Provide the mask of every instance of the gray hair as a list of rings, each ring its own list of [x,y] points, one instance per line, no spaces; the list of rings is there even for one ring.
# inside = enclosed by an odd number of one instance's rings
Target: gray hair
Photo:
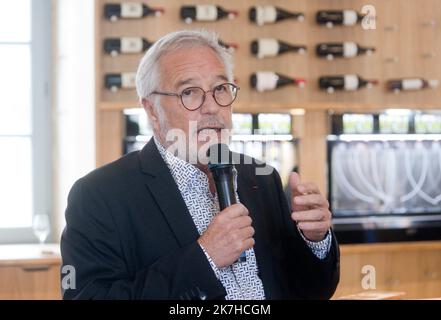
[[[181,49],[200,47],[209,47],[216,53],[225,66],[226,75],[231,83],[233,80],[233,63],[231,54],[223,47],[219,43],[218,35],[214,32],[203,30],[183,30],[170,33],[164,36],[154,43],[154,45],[146,52],[139,65],[136,76],[136,88],[139,99],[145,98],[155,90],[157,90],[156,85],[160,83],[159,65],[160,58],[166,54]]]

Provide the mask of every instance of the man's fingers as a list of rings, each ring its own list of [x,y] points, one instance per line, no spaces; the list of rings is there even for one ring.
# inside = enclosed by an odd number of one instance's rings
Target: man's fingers
[[[245,240],[249,238],[252,238],[255,232],[254,228],[250,226],[243,228],[238,230],[234,233],[237,238],[241,240]]]
[[[311,231],[324,232],[328,230],[331,226],[331,225],[330,221],[307,222],[309,221],[305,222],[299,222],[298,225],[297,225],[300,230],[305,231]]]
[[[299,222],[304,222],[308,221],[313,222],[318,221],[322,221],[330,218],[330,214],[329,211],[326,211],[318,209],[312,209],[314,210],[303,211],[293,212],[291,216],[294,221]]]
[[[249,215],[249,211],[247,209],[244,205],[239,203],[240,204],[235,204],[227,208],[222,211],[221,212],[219,216],[221,215],[227,218],[233,219],[241,216],[245,216]]]
[[[247,250],[251,248],[255,245],[255,241],[254,238],[249,238],[245,240],[243,244],[243,251]]]
[[[296,205],[302,206],[317,207],[329,208],[329,204],[328,202],[322,195],[318,194],[310,194],[306,195],[296,196],[293,199],[293,204]]]
[[[239,217],[232,220],[231,223],[232,227],[239,229],[240,229],[251,226],[252,222],[252,220],[250,216],[239,216]]]
[[[297,194],[297,186],[301,183],[300,176],[297,172],[292,172],[289,177],[289,185],[291,190],[293,194]]]
[[[314,183],[310,182],[306,182],[298,185],[297,184],[297,189],[300,194],[320,194],[320,192],[317,185]]]
[[[294,197],[295,198],[294,196],[291,200],[291,207],[293,211],[304,211],[310,209],[306,206],[297,205],[294,201]]]
[[[247,239],[250,238],[254,236],[255,232],[254,228],[250,226],[247,227],[242,229],[241,231],[243,232],[242,234],[246,240]]]

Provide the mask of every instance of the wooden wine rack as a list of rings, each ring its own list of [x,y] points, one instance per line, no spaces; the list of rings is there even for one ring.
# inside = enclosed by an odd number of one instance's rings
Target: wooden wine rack
[[[303,125],[303,138],[300,147],[300,167],[304,177],[318,182],[322,190],[326,191],[326,150],[324,139],[327,133],[327,112],[331,110],[338,111],[366,111],[392,108],[434,109],[441,107],[441,88],[396,94],[386,91],[386,81],[391,78],[412,77],[441,79],[441,65],[438,61],[441,56],[441,7],[438,0],[323,0],[319,1],[301,0],[225,0],[216,2],[212,0],[192,0],[142,1],[153,7],[158,6],[166,9],[162,17],[149,17],[138,20],[120,20],[116,22],[107,21],[103,14],[103,4],[118,1],[96,0],[96,99],[97,121],[97,164],[101,165],[121,156],[122,148],[123,123],[121,109],[138,106],[135,90],[124,90],[114,93],[104,88],[103,80],[106,73],[116,73],[136,70],[142,54],[111,56],[104,53],[103,42],[107,37],[141,36],[153,42],[169,32],[181,29],[207,29],[217,31],[224,42],[239,44],[239,49],[234,53],[235,76],[241,89],[239,98],[235,104],[235,112],[287,112],[294,108],[306,109]],[[326,28],[316,24],[315,15],[318,10],[335,9],[353,9],[359,11],[367,4],[375,7],[377,17],[375,30],[364,30],[361,26]],[[179,13],[180,7],[186,4],[219,4],[224,8],[239,11],[237,19],[206,23],[186,24],[180,20]],[[355,92],[341,92],[330,94],[319,90],[317,83],[319,76],[354,73],[368,79],[378,79],[381,83],[376,87]],[[292,77],[301,77],[307,80],[306,89],[301,89],[291,86],[260,94],[250,88],[249,77],[252,73],[261,70],[275,71]],[[364,46],[373,46],[378,50],[373,55],[347,59],[336,59],[329,61],[315,56],[315,45],[320,42],[337,42],[354,41]],[[307,53],[303,55],[288,53],[277,57],[260,60],[252,56],[249,48],[251,41],[260,37],[273,37],[290,43],[307,45]],[[271,25],[258,26],[248,21],[248,10],[252,5],[275,5],[288,10],[305,12],[305,22],[287,21]]]

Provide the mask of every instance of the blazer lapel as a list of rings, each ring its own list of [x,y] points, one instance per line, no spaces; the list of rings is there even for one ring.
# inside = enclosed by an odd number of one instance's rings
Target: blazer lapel
[[[255,236],[254,234],[255,244],[254,249],[260,277],[264,287],[265,295],[267,299],[273,299],[276,294],[277,290],[275,286],[276,282],[273,276],[273,272],[270,248],[271,247],[270,238],[267,234],[268,230],[265,226],[262,209],[264,207],[261,201],[262,197],[260,194],[266,190],[261,190],[255,178],[256,177],[245,173],[249,170],[240,170],[241,165],[237,166],[238,172],[238,193],[241,203],[248,209],[253,222],[253,226],[255,230]]]
[[[181,247],[188,245],[198,239],[199,234],[183,199],[170,171],[160,154],[153,139],[151,139],[142,150],[139,155],[141,169],[145,174],[145,184],[161,210],[170,227]]]

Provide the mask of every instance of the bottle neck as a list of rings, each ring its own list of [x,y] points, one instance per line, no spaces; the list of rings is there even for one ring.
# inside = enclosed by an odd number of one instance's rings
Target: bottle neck
[[[280,87],[285,86],[291,84],[296,84],[295,79],[284,76],[278,75],[279,77],[277,83],[277,87]]]
[[[278,42],[279,46],[279,53],[289,52],[290,51],[294,52],[298,52],[302,50],[303,50],[307,49],[303,46],[292,45],[285,42],[280,41]]]
[[[154,15],[155,13],[155,11],[151,8],[146,5],[142,5],[143,11],[143,16]]]
[[[373,47],[364,47],[358,46],[358,54],[368,54],[368,55],[373,53],[375,52],[375,48]]]
[[[289,12],[287,11],[276,7],[276,21],[278,21],[286,19],[300,19],[304,16],[303,15],[302,13],[294,12]]]
[[[368,80],[358,77],[358,88],[366,87],[367,86],[371,84]]]
[[[217,9],[217,13],[218,19],[224,18],[229,16],[230,12],[227,11],[222,8],[223,7],[218,6],[216,7]]]
[[[143,39],[143,50],[148,50],[153,44],[154,43],[147,41],[149,40]]]
[[[150,7],[146,5],[143,5],[143,16],[154,15],[159,16],[163,14],[164,10],[163,8],[156,8]]]

